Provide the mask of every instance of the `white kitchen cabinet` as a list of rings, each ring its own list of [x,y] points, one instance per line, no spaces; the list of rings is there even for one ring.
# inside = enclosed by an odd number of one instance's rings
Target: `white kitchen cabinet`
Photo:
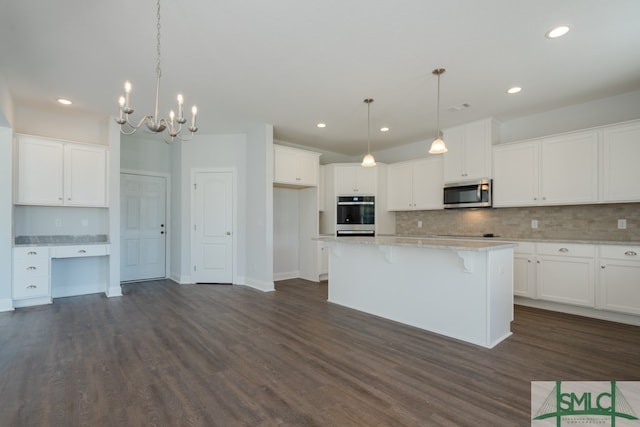
[[[14,305],[21,307],[46,303],[50,303],[51,299],[50,282],[49,278],[50,274],[50,262],[49,251],[47,247],[15,247],[13,250],[13,282],[12,286]]]
[[[521,143],[496,146],[493,150],[493,203],[494,207],[513,206],[527,206],[539,204],[539,141],[530,141]]]
[[[17,179],[16,204],[33,205],[55,205],[108,207],[108,151],[106,147],[96,145],[71,143],[44,138],[21,135],[18,140],[18,172]]]
[[[318,242],[319,269],[319,275],[320,280],[326,280],[328,277],[328,255],[329,249],[325,242]]]
[[[607,202],[631,202],[640,200],[640,168],[637,163],[640,158],[640,122],[635,122],[607,127],[603,129],[602,168],[602,186],[603,190],[602,201]]]
[[[376,172],[376,167],[371,167],[367,168],[360,166],[339,166],[335,168],[336,176],[336,187],[337,195],[376,195],[376,181],[377,177]]]
[[[640,246],[602,245],[599,249],[599,275],[597,301],[597,308],[630,314],[640,315]]]
[[[541,147],[540,178],[540,193],[543,204],[568,204],[591,203],[598,201],[598,132],[593,130],[584,132],[571,133],[543,139]]]
[[[586,204],[598,202],[598,131],[579,132],[493,147],[493,202],[495,207],[551,205]]]
[[[537,297],[544,300],[595,308],[595,245],[575,244],[539,243],[535,246],[537,250],[536,272],[537,282]]]
[[[392,211],[443,209],[443,169],[441,156],[434,156],[419,160],[403,162],[389,165],[387,171],[387,209]]]
[[[274,145],[274,183],[296,186],[314,187],[318,185],[319,163],[319,159],[320,153],[316,153],[284,146]]]
[[[322,165],[320,165],[319,170],[319,177],[317,190],[318,204],[318,210],[321,212],[325,211],[325,167]]]
[[[490,118],[458,126],[444,129],[443,135],[448,151],[443,154],[444,162],[444,183],[461,182],[491,177],[491,149],[498,136],[498,131],[496,122]]]
[[[521,242],[514,249],[514,295],[532,298],[536,298],[536,264],[535,243]]]

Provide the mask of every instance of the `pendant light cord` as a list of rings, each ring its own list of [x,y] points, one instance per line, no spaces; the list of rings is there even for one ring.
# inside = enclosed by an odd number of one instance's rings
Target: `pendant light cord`
[[[368,108],[368,118],[367,120],[368,124],[367,129],[368,127],[368,150],[367,154],[370,154],[370,102],[371,102],[370,100],[367,104]]]

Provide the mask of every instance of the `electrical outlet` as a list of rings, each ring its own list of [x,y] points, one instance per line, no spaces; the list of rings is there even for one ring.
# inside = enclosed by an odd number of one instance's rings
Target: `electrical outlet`
[[[534,220],[536,219],[532,220],[531,221],[531,228],[533,229],[537,229],[538,227],[538,220]]]
[[[421,220],[420,219],[417,223],[417,227],[420,228],[422,228],[423,224]]]
[[[618,219],[617,226],[618,229],[626,229],[627,227],[627,223],[626,219]]]
[[[61,218],[56,218],[54,222],[55,222],[55,227],[57,228],[61,228],[62,226],[62,222]]]

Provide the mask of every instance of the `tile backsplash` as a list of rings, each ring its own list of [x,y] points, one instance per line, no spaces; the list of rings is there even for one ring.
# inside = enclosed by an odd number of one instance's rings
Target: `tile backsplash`
[[[401,235],[480,235],[489,233],[506,238],[523,239],[551,239],[621,241],[640,242],[640,203],[630,203],[626,204],[611,204],[533,207],[481,209],[463,209],[428,211],[396,212],[396,234]],[[626,219],[626,229],[618,229],[618,219]],[[538,229],[531,228],[532,220],[538,220]],[[420,220],[423,227],[418,227]]]

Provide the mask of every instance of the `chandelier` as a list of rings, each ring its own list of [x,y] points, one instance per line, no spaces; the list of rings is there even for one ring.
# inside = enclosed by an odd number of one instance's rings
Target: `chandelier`
[[[136,132],[144,123],[151,132],[162,134],[164,141],[169,144],[173,142],[176,138],[182,141],[187,141],[193,138],[193,134],[198,130],[196,123],[197,107],[194,105],[191,110],[192,114],[190,125],[186,129],[190,132],[190,136],[182,136],[183,126],[188,120],[184,117],[184,97],[180,94],[177,95],[178,111],[177,116],[172,109],[169,114],[169,119],[159,117],[159,98],[161,71],[160,26],[160,0],[157,0],[157,30],[156,45],[157,51],[156,74],[156,82],[155,115],[144,115],[137,123],[131,123],[129,117],[134,111],[130,103],[130,95],[132,87],[130,82],[126,81],[124,87],[125,91],[125,95],[119,97],[119,117],[115,120],[120,126],[121,134],[130,135]],[[168,139],[162,132],[167,130]]]
[[[436,139],[433,141],[429,151],[430,154],[442,154],[448,151],[445,144],[441,134],[439,122],[440,108],[440,77],[446,70],[443,68],[437,68],[432,71],[432,74],[437,75],[438,80],[437,99],[437,132]]]

